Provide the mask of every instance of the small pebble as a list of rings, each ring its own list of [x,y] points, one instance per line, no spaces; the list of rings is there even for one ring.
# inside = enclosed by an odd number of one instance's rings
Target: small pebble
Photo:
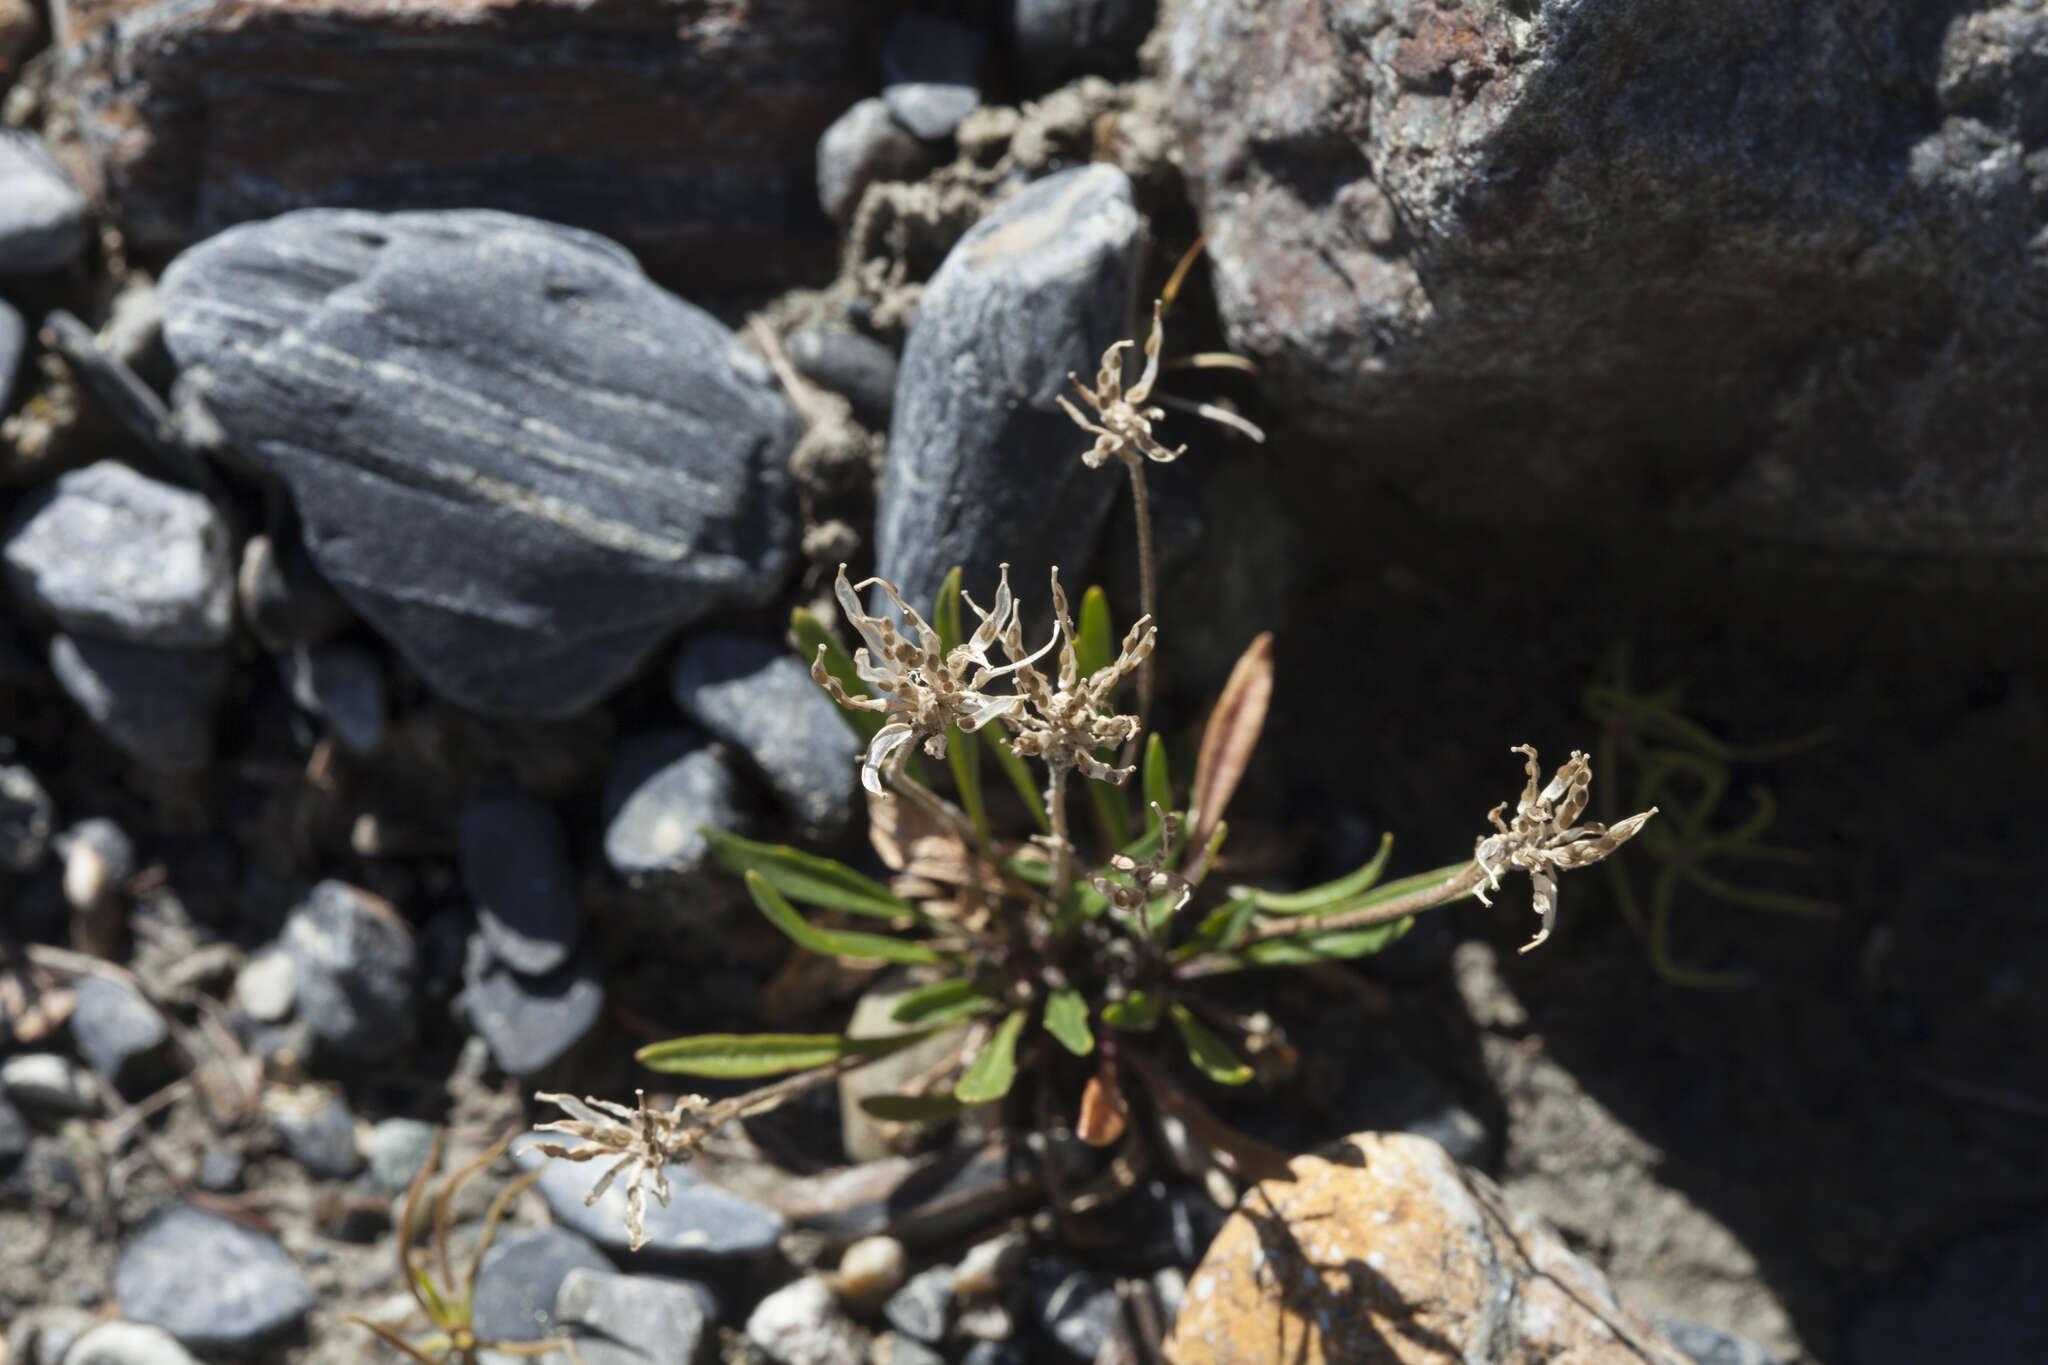
[[[0,276],[35,274],[58,270],[78,258],[86,247],[89,231],[85,201],[57,164],[38,135],[7,128],[0,131]]]
[[[417,952],[410,929],[387,902],[344,883],[331,880],[320,882],[288,918],[280,942],[294,963],[296,1010],[321,1048],[337,1056],[368,1060],[389,1055],[410,1043],[415,1023],[413,1007],[418,973]]]
[[[815,330],[795,332],[786,342],[791,364],[807,379],[850,400],[858,417],[873,426],[886,427],[893,409],[895,387],[899,366],[895,352],[878,341],[855,332]]]
[[[227,654],[217,650],[165,649],[79,635],[58,634],[50,638],[48,664],[61,688],[106,739],[140,765],[168,776],[194,776],[212,762],[218,708],[230,677]]]
[[[78,982],[70,1025],[74,1042],[89,1065],[118,1089],[128,1089],[142,1079],[154,1054],[168,1041],[168,1029],[162,1014],[133,988],[121,982],[98,976],[89,976]]]
[[[731,830],[741,822],[737,802],[738,779],[722,757],[712,751],[700,731],[679,729],[631,737],[618,747],[604,793],[605,855],[611,869],[632,882],[694,872],[708,855],[709,845],[699,826]]]
[[[224,1145],[212,1145],[203,1152],[195,1181],[199,1188],[211,1193],[230,1193],[240,1188],[243,1179],[246,1163],[240,1152]]]
[[[79,1115],[95,1112],[99,1106],[99,1094],[89,1072],[62,1055],[53,1053],[27,1053],[0,1060],[0,1091],[22,1108],[58,1114]]]
[[[686,640],[672,675],[671,692],[681,710],[711,734],[745,753],[759,768],[789,813],[809,829],[824,831],[841,827],[851,818],[858,781],[859,742],[835,704],[810,676],[808,666],[775,637],[706,632]]]
[[[389,1194],[399,1194],[408,1189],[420,1170],[424,1168],[432,1152],[436,1131],[436,1126],[417,1119],[397,1117],[383,1120],[373,1126],[369,1140],[369,1164],[372,1177],[379,1188]]]
[[[63,1357],[63,1365],[198,1365],[192,1355],[169,1333],[157,1327],[131,1322],[108,1322],[91,1328],[78,1337]]]
[[[879,1305],[903,1285],[907,1271],[907,1255],[901,1242],[889,1236],[872,1236],[859,1239],[844,1249],[831,1283],[838,1296],[855,1312],[864,1313]]]
[[[189,1348],[204,1352],[236,1353],[272,1340],[312,1311],[318,1301],[290,1258],[275,1239],[220,1217],[180,1204],[160,1215],[122,1248],[114,1269],[115,1289],[127,1318],[163,1328]]]
[[[950,137],[962,119],[979,106],[978,72],[988,48],[988,35],[982,29],[923,11],[900,13],[884,40],[882,56],[884,82],[882,97],[897,120],[915,136],[932,142]]]
[[[296,990],[296,970],[291,954],[272,946],[255,953],[237,974],[235,984],[235,1000],[242,1013],[255,1022],[269,1024],[280,1023],[291,1014]]]
[[[525,976],[540,976],[567,964],[582,934],[575,873],[561,821],[549,804],[520,791],[474,798],[461,809],[458,824],[463,883],[475,903],[481,937],[498,963]]]
[[[916,180],[930,168],[934,155],[907,129],[896,120],[885,100],[870,97],[853,104],[821,134],[816,150],[817,186],[821,206],[830,217],[842,223],[850,219],[868,185],[880,182]]]
[[[585,1365],[693,1365],[710,1341],[714,1323],[701,1285],[576,1267],[563,1279],[555,1301],[555,1325],[576,1339]]]
[[[917,1340],[935,1344],[944,1340],[952,1320],[955,1293],[953,1269],[945,1266],[936,1266],[915,1274],[883,1304],[883,1316],[897,1331]]]
[[[474,1319],[476,1330],[484,1338],[510,1342],[532,1342],[558,1335],[554,1308],[567,1276],[578,1270],[610,1273],[611,1265],[591,1241],[563,1227],[502,1232],[485,1257],[475,1286]]]
[[[295,1092],[274,1089],[265,1096],[273,1127],[283,1139],[288,1152],[307,1172],[324,1179],[346,1179],[362,1167],[362,1157],[356,1146],[354,1116],[340,1095],[323,1087],[308,1087]]]
[[[464,988],[455,1005],[459,1013],[486,1040],[499,1067],[514,1077],[530,1076],[553,1064],[578,1043],[599,1020],[605,995],[593,958],[586,949],[556,971],[543,976],[526,976],[500,964],[479,932],[470,939],[464,966]]]
[[[0,764],[0,866],[18,873],[30,871],[41,862],[48,850],[56,816],[55,803],[28,767]]]
[[[297,645],[278,656],[285,686],[296,704],[327,722],[346,749],[359,756],[373,753],[381,744],[387,721],[382,668],[376,655],[359,645],[345,641],[311,645]]]
[[[748,1318],[745,1329],[746,1339],[779,1365],[860,1365],[865,1360],[868,1343],[866,1332],[841,1313],[828,1286],[815,1276],[798,1279],[763,1298]]]

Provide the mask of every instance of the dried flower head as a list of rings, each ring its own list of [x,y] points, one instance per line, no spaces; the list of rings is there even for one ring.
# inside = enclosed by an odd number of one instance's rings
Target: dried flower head
[[[1094,889],[1108,900],[1111,909],[1126,917],[1139,916],[1141,924],[1147,922],[1151,905],[1163,897],[1172,898],[1161,914],[1168,916],[1176,913],[1190,901],[1195,887],[1189,878],[1174,870],[1181,819],[1179,812],[1160,812],[1156,803],[1153,807],[1162,820],[1159,842],[1151,856],[1141,860],[1121,852],[1110,857],[1110,868],[1124,879],[1109,875],[1097,876],[1090,881]]]
[[[540,1092],[535,1098],[556,1105],[572,1117],[538,1125],[535,1131],[559,1133],[580,1140],[577,1146],[540,1141],[529,1148],[551,1158],[581,1163],[611,1156],[619,1159],[602,1173],[584,1200],[588,1207],[602,1197],[621,1173],[628,1171],[626,1226],[631,1247],[636,1251],[648,1241],[644,1221],[647,1195],[651,1192],[664,1208],[668,1205],[670,1192],[663,1168],[691,1160],[708,1131],[697,1118],[710,1104],[702,1096],[682,1095],[667,1112],[646,1107],[644,1091],[637,1091],[633,1108],[593,1097],[582,1101],[565,1094]]]
[[[1527,780],[1511,823],[1501,818],[1507,803],[1495,807],[1488,816],[1498,832],[1476,840],[1473,860],[1491,888],[1498,890],[1501,873],[1515,867],[1531,875],[1534,907],[1543,920],[1539,932],[1521,951],[1527,952],[1546,940],[1554,928],[1557,911],[1556,872],[1597,864],[1634,836],[1657,810],[1655,806],[1608,827],[1599,823],[1573,824],[1586,806],[1591,778],[1590,764],[1583,753],[1575,750],[1547,784],[1542,784],[1537,749],[1523,744],[1510,751],[1526,755]],[[1483,888],[1473,891],[1483,904],[1491,904]]]
[[[1136,734],[1140,724],[1136,716],[1114,714],[1110,708],[1116,685],[1150,656],[1157,638],[1150,616],[1141,617],[1127,633],[1117,658],[1082,679],[1073,623],[1056,567],[1051,578],[1056,640],[1060,645],[1058,674],[1050,679],[1034,666],[1038,654],[1024,657],[1021,630],[1013,617],[1004,632],[1005,653],[1022,661],[1014,665],[1014,686],[1024,705],[1003,718],[1013,735],[1012,747],[1020,755],[1039,758],[1055,769],[1078,769],[1092,779],[1121,783],[1133,770],[1129,767],[1113,768],[1095,757],[1094,750],[1119,746]]]
[[[988,649],[1016,632],[1017,611],[1004,564],[992,612],[974,608],[982,623],[968,640],[946,652],[938,633],[904,602],[895,586],[878,578],[851,585],[841,564],[834,593],[846,618],[866,643],[853,654],[856,672],[880,694],[866,697],[850,696],[824,666],[822,645],[811,674],[844,707],[886,714],[888,720],[870,741],[863,763],[862,782],[870,792],[886,797],[882,776],[899,765],[910,744],[920,741],[930,757],[944,758],[949,726],[971,731],[1018,710],[1024,700],[1016,695],[989,696],[983,689],[1038,657],[1014,651],[1012,661],[998,666],[989,659]],[[908,638],[892,619],[867,614],[858,593],[872,585],[881,588],[916,639]]]
[[[1088,468],[1100,468],[1112,456],[1133,467],[1142,456],[1163,463],[1175,461],[1187,447],[1168,449],[1152,436],[1152,424],[1165,418],[1163,408],[1146,405],[1158,375],[1163,334],[1163,300],[1155,301],[1151,331],[1144,347],[1146,362],[1139,378],[1127,391],[1123,385],[1123,351],[1132,344],[1128,339],[1115,342],[1104,352],[1093,389],[1083,386],[1076,375],[1068,375],[1076,390],[1094,411],[1098,420],[1094,422],[1062,395],[1057,400],[1076,423],[1097,438],[1083,458]]]

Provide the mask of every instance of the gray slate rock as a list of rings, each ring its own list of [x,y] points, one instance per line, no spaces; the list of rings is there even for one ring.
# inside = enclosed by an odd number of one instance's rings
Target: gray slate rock
[[[432,1151],[436,1130],[435,1125],[416,1119],[399,1117],[381,1120],[372,1127],[369,1139],[369,1170],[379,1189],[394,1195],[404,1192],[427,1162]]]
[[[2048,1360],[2048,1301],[2041,1289],[2048,1281],[2048,1214],[2038,1209],[2020,1222],[1966,1236],[1935,1253],[1918,1283],[1877,1295],[1857,1306],[1850,1318],[1841,1353],[1845,1365],[1919,1365],[1927,1361],[2014,1362]]]
[[[12,1170],[27,1151],[31,1135],[27,1121],[20,1109],[0,1093],[0,1175]]]
[[[89,1114],[98,1108],[98,1091],[88,1072],[59,1053],[22,1053],[0,1060],[0,1093],[24,1108],[65,1115]]]
[[[483,1036],[501,1070],[520,1078],[538,1073],[564,1055],[589,1032],[602,1011],[604,994],[595,963],[586,949],[546,976],[527,976],[500,964],[480,933],[471,937],[464,965],[464,988],[457,1005],[472,1027]]]
[[[481,936],[496,961],[516,972],[539,977],[567,963],[582,933],[576,881],[562,824],[549,804],[520,791],[476,797],[464,805],[457,820],[463,883],[475,904]]]
[[[54,802],[32,771],[21,765],[0,765],[0,866],[18,873],[33,870],[47,854],[56,817]]]
[[[613,870],[630,881],[690,873],[702,864],[710,849],[699,826],[731,830],[739,825],[736,775],[699,732],[679,729],[636,736],[619,745],[604,793],[605,856]]]
[[[86,392],[150,454],[150,458],[188,487],[210,489],[212,477],[197,453],[183,446],[163,398],[131,367],[107,349],[89,326],[67,311],[57,309],[46,315],[38,335],[60,357]]]
[[[107,739],[141,765],[171,776],[190,776],[203,770],[213,761],[217,713],[229,679],[229,660],[220,650],[162,649],[87,636],[59,634],[51,638],[48,657],[51,669],[63,690]]]
[[[39,136],[15,129],[0,129],[0,276],[34,274],[62,268],[78,258],[87,244],[89,230],[85,201],[53,159]]]
[[[502,1233],[485,1257],[477,1279],[474,1318],[479,1336],[509,1342],[532,1342],[560,1335],[554,1307],[567,1276],[576,1272],[610,1272],[610,1263],[591,1241],[568,1229],[551,1227]]]
[[[745,1326],[746,1340],[778,1365],[861,1365],[867,1358],[867,1334],[841,1312],[829,1288],[817,1276],[807,1276],[777,1289],[762,1299],[750,1315]]]
[[[1093,374],[1107,345],[1122,336],[1141,231],[1128,178],[1113,166],[1096,164],[1050,176],[1010,199],[962,237],[927,286],[905,344],[876,526],[877,571],[923,611],[951,566],[963,565],[963,585],[987,603],[1002,562],[1017,566],[1016,591],[1042,610],[1049,566],[1082,573],[1122,481],[1111,471],[1086,469],[1080,457],[1089,440],[1055,404],[1070,372]]]
[[[277,1240],[227,1220],[181,1204],[160,1215],[122,1249],[114,1269],[114,1287],[127,1319],[163,1328],[189,1349],[232,1353],[263,1343],[292,1326],[313,1309],[317,1299]]]
[[[882,97],[898,121],[918,138],[934,141],[950,137],[961,120],[980,105],[979,70],[989,46],[985,30],[923,11],[908,11],[898,16],[885,39],[882,54],[884,85]]]
[[[792,334],[786,344],[791,363],[805,378],[848,399],[863,422],[885,426],[891,416],[899,370],[898,358],[889,347],[860,333],[812,328]]]
[[[329,1094],[304,1107],[295,1107],[272,1114],[272,1125],[284,1142],[288,1154],[314,1176],[325,1179],[347,1179],[362,1167],[362,1158],[355,1142],[355,1117],[339,1094]]]
[[[2039,553],[2048,546],[2048,465],[2035,458],[2048,379],[2048,271],[2038,253],[2048,209],[2039,187],[2048,24],[2030,0],[1972,6],[1898,2],[1856,11],[1754,0],[1643,11],[1612,3],[1531,6],[1499,0],[1330,5],[1322,0],[1193,0],[1182,7],[1170,54],[1170,101],[1231,345],[1256,360],[1277,408],[1369,460],[1309,456],[1343,477],[1326,496],[1337,516],[1387,482],[1445,518],[1694,529],[1749,545],[1779,537],[1847,550]],[[1907,554],[1896,572],[1918,581],[1926,560]]]
[[[90,1066],[118,1089],[130,1089],[168,1038],[168,1028],[161,1014],[135,990],[124,983],[96,975],[81,979],[76,988],[76,1005],[69,1022],[74,1044]]]
[[[23,599],[53,617],[62,629],[134,644],[170,648],[198,648],[225,644],[231,631],[232,573],[228,528],[216,509],[200,494],[153,479],[118,461],[104,460],[63,475],[24,505],[6,541],[4,556],[12,584]]]
[[[713,1323],[706,1310],[703,1295],[695,1286],[663,1279],[616,1274],[603,1269],[576,1268],[563,1279],[555,1303],[554,1324],[576,1340],[585,1365],[692,1365],[709,1346]]]
[[[167,343],[181,365],[208,370],[207,404],[236,444],[292,487],[310,553],[324,576],[443,696],[486,714],[555,718],[582,712],[628,678],[671,631],[719,608],[760,604],[779,588],[793,539],[785,461],[800,426],[766,367],[713,318],[651,284],[626,250],[588,233],[487,210],[389,214],[309,209],[224,232],[180,256],[163,275]]]
[[[627,1193],[618,1181],[593,1206],[583,1203],[593,1184],[590,1166],[551,1160],[535,1184],[557,1221],[588,1236],[611,1253],[638,1255],[653,1261],[695,1262],[752,1261],[772,1251],[786,1226],[780,1213],[707,1183],[690,1165],[673,1165],[663,1170],[672,1192],[667,1208],[650,1199],[644,1221],[649,1240],[639,1253],[631,1253],[624,1226]],[[525,1141],[515,1142],[515,1157],[523,1169],[544,1161]]]
[[[298,706],[327,721],[346,749],[361,756],[374,752],[383,739],[387,718],[382,667],[376,655],[361,646],[344,641],[311,646],[297,645],[278,657],[285,686]]]
[[[1068,1359],[1086,1363],[1093,1362],[1107,1337],[1121,1324],[1121,1309],[1115,1291],[1087,1271],[1075,1269],[1054,1257],[1041,1262],[1032,1272],[1032,1303],[1040,1334]]]
[[[942,1265],[929,1268],[912,1277],[884,1303],[882,1310],[884,1318],[899,1332],[918,1341],[935,1344],[942,1342],[951,1325],[954,1302],[953,1273],[952,1268]]]
[[[387,902],[344,883],[330,880],[319,883],[288,917],[280,942],[294,964],[296,1008],[320,1048],[338,1057],[368,1060],[385,1057],[409,1044],[413,1035],[418,956],[412,932]]]
[[[827,831],[839,828],[851,817],[857,784],[857,757],[862,747],[836,706],[812,678],[807,666],[780,641],[769,637],[720,633],[694,636],[685,642],[672,676],[672,695],[683,712],[713,735],[746,754],[759,767],[787,811],[809,829]]]
[[[1038,93],[1052,90],[1082,75],[1121,77],[1135,73],[1137,51],[1152,27],[1157,9],[1156,0],[1005,0],[1004,17],[1012,51],[1029,90]]]
[[[935,158],[932,152],[897,120],[884,100],[872,97],[858,101],[829,126],[819,139],[816,153],[818,198],[827,215],[843,223],[850,219],[868,185],[879,182],[915,180],[930,169]]]
[[[62,1357],[63,1365],[199,1365],[172,1335],[157,1327],[131,1322],[107,1322],[91,1327],[73,1341]]]
[[[1652,1316],[1648,1321],[1696,1365],[1780,1365],[1779,1359],[1759,1344],[1736,1334],[1695,1322]]]
[[[0,299],[0,414],[5,414],[10,406],[17,373],[26,352],[27,333],[26,324],[18,311],[4,299]]]

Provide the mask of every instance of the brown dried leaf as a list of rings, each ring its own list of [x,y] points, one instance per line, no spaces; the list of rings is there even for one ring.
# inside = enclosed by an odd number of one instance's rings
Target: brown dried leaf
[[[868,794],[870,842],[884,865],[899,875],[955,887],[974,887],[987,892],[1001,892],[1004,884],[999,875],[973,854],[960,835],[915,802]]]
[[[1272,633],[1258,635],[1239,659],[1209,719],[1200,747],[1195,779],[1190,798],[1193,827],[1187,846],[1198,854],[1204,848],[1242,778],[1261,733],[1273,691]]]
[[[1113,1078],[1105,1079],[1105,1073],[1099,1072],[1089,1079],[1082,1094],[1076,1126],[1076,1134],[1083,1142],[1095,1147],[1107,1147],[1117,1142],[1126,1130],[1127,1102]]]

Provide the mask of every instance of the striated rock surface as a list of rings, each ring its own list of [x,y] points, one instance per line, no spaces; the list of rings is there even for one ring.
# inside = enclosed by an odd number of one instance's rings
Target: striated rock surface
[[[1286,408],[1441,513],[1480,517],[1601,516],[1861,547],[2040,552],[2048,542],[2048,468],[2035,456],[2048,404],[2048,154],[2048,16],[2021,2],[1963,9],[1939,0],[1854,0],[1850,3],[1410,0],[1334,6],[1317,0],[1188,0],[1171,46],[1174,111],[1232,344],[1255,357]]]
[[[96,174],[132,239],[156,247],[184,245],[241,222],[316,204],[380,209],[490,207],[576,224],[626,242],[664,279],[730,291],[830,270],[831,236],[813,196],[813,149],[819,135],[846,106],[872,91],[888,5],[869,0],[631,0],[595,5],[569,0],[441,0],[393,5],[367,0],[56,0],[55,9],[69,88]]]
[[[180,256],[162,276],[166,341],[180,364],[207,375],[208,405],[235,443],[291,486],[318,570],[443,696],[481,712],[526,718],[577,714],[624,681],[673,629],[718,608],[759,603],[779,587],[792,533],[785,464],[798,424],[767,368],[710,316],[650,283],[624,249],[584,232],[489,211],[380,215],[341,210],[310,210],[229,231]]]
[[[1267,1181],[1247,1193],[1190,1281],[1167,1354],[1179,1365],[1240,1365],[1281,1360],[1310,1365],[1426,1365],[1453,1359],[1473,1365],[1687,1365],[1687,1359],[1640,1319],[1620,1306],[1603,1277],[1543,1225],[1510,1208],[1490,1180],[1462,1168],[1431,1141],[1401,1134],[1365,1134],[1349,1139],[1344,1164],[1307,1156],[1294,1160],[1294,1181]]]
[[[1009,200],[961,237],[929,283],[906,341],[897,386],[884,485],[876,516],[877,574],[899,585],[906,601],[924,611],[950,567],[962,565],[964,586],[985,602],[1003,561],[1019,571],[1013,583],[1026,600],[1043,604],[1048,566],[1060,565],[1070,586],[1079,582],[1122,479],[1118,470],[1087,470],[1080,457],[1091,441],[1055,404],[1071,373],[1093,374],[1105,347],[1123,335],[1141,229],[1129,178],[1112,166],[1096,164],[1048,176]]]

